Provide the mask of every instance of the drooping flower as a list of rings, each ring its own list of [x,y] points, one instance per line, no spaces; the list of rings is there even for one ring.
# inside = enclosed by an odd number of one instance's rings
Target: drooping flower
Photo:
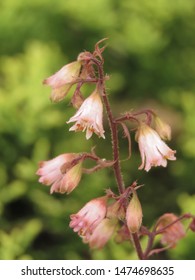
[[[51,185],[50,193],[56,192],[63,193],[70,193],[79,183],[81,178],[82,170],[82,162],[79,162],[75,165],[71,167],[65,172],[61,168],[66,164],[71,164],[72,161],[77,157],[78,157],[78,154],[70,153],[66,153],[68,154],[63,154],[56,157],[48,161],[43,161],[39,163],[39,168],[36,173],[36,174],[40,176],[39,181],[41,183],[48,186]]]
[[[142,218],[143,214],[142,213],[142,208],[139,200],[137,195],[135,191],[134,190],[133,195],[130,201],[126,211],[126,218],[127,226],[130,232],[133,233],[138,232],[141,226],[142,222]]]
[[[115,230],[117,223],[117,219],[104,218],[97,226],[93,232],[92,235],[88,236],[89,237],[85,236],[83,237],[83,241],[84,243],[88,243],[91,249],[92,248],[101,249],[109,240],[113,234]]]
[[[92,200],[87,203],[77,214],[73,214],[69,217],[71,218],[70,227],[73,228],[74,232],[79,232],[77,233],[81,236],[85,236],[87,239],[92,234],[94,230],[98,225],[104,218],[106,214],[106,206],[107,198],[105,195],[104,197],[100,197]]]
[[[158,222],[157,231],[162,230],[162,235],[161,242],[163,245],[167,245],[171,247],[172,248],[174,248],[180,239],[182,239],[185,235],[185,231],[183,226],[181,222],[179,221],[176,222],[169,226],[168,225],[177,220],[178,218],[177,216],[171,213],[166,213],[159,218]],[[167,225],[169,227],[166,227]],[[162,229],[165,228],[165,230]]]
[[[100,137],[105,138],[104,134],[103,123],[103,106],[100,95],[97,89],[87,98],[86,98],[74,116],[70,118],[68,122],[67,123],[75,122],[75,124],[68,130],[73,131],[85,131],[86,129],[86,139],[88,139],[93,135],[91,134],[95,133]]]
[[[66,96],[70,89],[77,79],[79,75],[81,67],[81,61],[75,61],[73,62],[68,64],[63,67],[57,72],[53,75],[47,78],[42,82],[45,84],[51,86],[52,90],[51,97],[50,97],[52,101],[57,102],[61,101]]]
[[[176,160],[176,159],[175,155],[176,151],[170,149],[160,137],[156,131],[149,126],[144,123],[142,123],[138,129],[137,133],[136,134],[136,139],[138,142],[139,147],[141,155],[142,163],[139,169],[143,169],[143,167],[146,171],[150,170],[152,166],[161,166],[166,167],[167,165],[167,159],[170,160]]]

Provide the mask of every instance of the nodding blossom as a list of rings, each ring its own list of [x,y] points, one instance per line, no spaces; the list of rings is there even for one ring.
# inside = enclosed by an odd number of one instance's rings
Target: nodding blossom
[[[65,164],[69,164],[79,155],[71,153],[66,153],[68,154],[63,154],[56,157],[52,159],[47,161],[43,161],[39,163],[39,168],[36,173],[36,174],[40,176],[39,181],[41,183],[48,186],[51,185],[50,193],[56,192],[63,193],[68,193],[72,192],[79,183],[81,178],[82,172],[82,163],[80,162],[73,166],[69,168],[66,172],[62,172],[62,168]]]
[[[92,135],[94,133],[98,135],[100,137],[105,138],[104,134],[103,123],[103,106],[100,95],[97,89],[87,98],[86,98],[76,113],[73,117],[71,117],[67,123],[75,122],[75,124],[68,130],[71,131],[85,131],[86,129],[86,139],[89,139]]]
[[[91,234],[93,234],[94,230],[104,218],[106,214],[106,206],[107,198],[105,195],[104,197],[100,197],[92,200],[87,203],[77,214],[73,214],[69,217],[71,218],[70,227],[74,229],[72,230],[78,233],[81,237],[86,236],[84,237],[89,238]]]
[[[166,213],[159,218],[157,230],[158,231],[162,229],[162,232],[161,242],[163,245],[167,245],[171,247],[172,248],[174,248],[179,240],[185,237],[185,231],[183,226],[181,222],[179,221],[176,222],[169,226],[168,225],[177,220],[179,218],[174,214],[170,213]],[[167,225],[168,227],[163,230],[164,226],[165,228]]]
[[[43,81],[43,85],[44,84],[51,86],[52,90],[51,97],[50,97],[53,102],[58,102],[62,100],[67,94],[72,86],[77,80],[79,76],[81,68],[81,61],[75,61],[73,62],[68,64],[63,67],[57,72],[53,75],[47,78]]]
[[[163,140],[162,140],[157,132],[149,126],[144,123],[142,123],[138,129],[138,130],[136,134],[136,139],[138,143],[140,152],[141,154],[142,163],[139,169],[143,169],[143,167],[146,171],[150,170],[152,166],[161,166],[166,167],[167,165],[167,160],[176,160],[175,154],[176,152],[168,147]]]

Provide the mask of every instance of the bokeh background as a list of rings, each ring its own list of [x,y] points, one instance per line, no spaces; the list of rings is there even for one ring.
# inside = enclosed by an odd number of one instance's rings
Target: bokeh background
[[[112,77],[107,84],[115,115],[133,109],[154,108],[173,128],[173,138],[169,145],[177,151],[177,161],[168,163],[168,168],[154,168],[148,173],[136,170],[141,162],[136,142],[132,144],[133,151],[131,160],[122,163],[124,177],[127,184],[137,179],[139,183],[144,185],[139,194],[143,206],[144,216],[144,224],[150,227],[158,217],[166,212],[173,212],[178,215],[185,212],[195,213],[195,44],[195,0],[189,0],[130,0],[84,0],[80,1],[72,0],[33,0],[8,0],[0,2],[0,259],[130,259],[136,257],[129,243],[116,244],[112,239],[102,251],[90,250],[68,226],[70,213],[75,213],[89,200],[103,194],[104,189],[110,187],[117,190],[111,171],[105,170],[89,175],[84,175],[80,184],[70,195],[49,194],[49,188],[38,183],[36,173],[38,161],[53,158],[61,153],[89,151],[96,144],[96,153],[110,159],[111,153],[109,133],[105,141],[94,136],[87,142],[83,133],[68,133],[67,119],[75,113],[69,103],[70,97],[58,104],[52,104],[49,99],[50,89],[42,86],[42,80],[55,72],[65,64],[74,60],[81,51],[86,50],[92,51],[95,43],[105,37],[109,37],[108,46],[105,52],[105,71]],[[174,249],[153,257],[157,259],[195,259],[195,235],[188,231],[186,238]],[[121,139],[121,159],[127,156],[127,140]],[[85,89],[87,97],[89,89]],[[105,120],[105,128],[109,127]]]

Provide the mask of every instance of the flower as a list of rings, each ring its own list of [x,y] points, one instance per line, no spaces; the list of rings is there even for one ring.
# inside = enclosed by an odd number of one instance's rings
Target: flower
[[[39,181],[41,183],[48,186],[51,185],[50,193],[56,192],[65,193],[69,193],[79,184],[81,177],[82,172],[82,168],[81,167],[82,163],[80,162],[75,165],[71,167],[71,162],[79,155],[71,153],[66,153],[68,154],[63,154],[56,157],[48,161],[43,161],[39,163],[39,168],[36,173],[36,174],[40,176]],[[65,164],[70,165],[70,168],[65,173],[62,169]]]
[[[160,137],[156,131],[149,126],[143,123],[142,123],[138,129],[137,133],[136,134],[136,139],[138,142],[139,147],[141,155],[142,163],[139,169],[143,169],[143,167],[146,171],[150,170],[152,166],[160,166],[166,167],[167,165],[167,159],[172,160],[176,160],[176,159],[175,155],[176,151],[170,149]]]
[[[101,249],[106,244],[113,234],[117,224],[117,219],[104,218],[98,225],[93,232],[92,235],[88,237],[84,236],[83,238],[83,242],[85,243],[89,243],[89,246],[92,248]]]
[[[166,213],[159,218],[158,222],[157,231],[162,230],[162,235],[161,242],[163,245],[167,245],[171,247],[172,248],[176,246],[177,242],[185,236],[185,231],[183,226],[181,222],[176,220],[179,218],[175,215],[171,213]],[[167,225],[171,224],[172,222],[173,224],[169,226]],[[176,221],[177,222],[173,223],[174,221]],[[162,229],[165,228],[165,230]]]
[[[76,122],[69,130],[70,131],[85,131],[86,129],[86,139],[88,139],[93,135],[91,134],[95,133],[100,137],[105,138],[104,134],[103,123],[103,106],[98,90],[96,89],[89,97],[85,99],[81,106],[73,117],[71,117],[67,123]]]
[[[58,102],[62,100],[67,94],[71,87],[76,81],[80,73],[81,65],[81,61],[75,61],[73,62],[68,64],[63,67],[57,72],[53,75],[47,78],[43,81],[43,83],[52,87],[51,100],[55,102]]]
[[[133,195],[130,201],[126,211],[126,216],[127,226],[130,232],[133,233],[138,232],[141,226],[142,222],[142,218],[143,214],[142,213],[142,208],[139,200],[137,195],[135,191],[133,191]]]
[[[81,236],[86,236],[87,239],[92,234],[94,230],[103,219],[105,217],[106,213],[106,206],[107,198],[108,197],[104,196],[92,200],[87,203],[77,214],[73,214],[69,217],[71,218],[70,227],[73,228],[74,232],[79,232],[77,233]]]
[[[154,119],[155,121],[155,128],[160,137],[164,140],[170,140],[171,138],[171,128],[168,124],[163,121],[157,116],[156,115]]]

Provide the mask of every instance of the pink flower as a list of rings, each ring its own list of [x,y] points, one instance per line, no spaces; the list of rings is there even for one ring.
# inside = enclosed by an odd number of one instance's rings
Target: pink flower
[[[55,102],[61,101],[67,94],[71,87],[76,81],[80,73],[81,65],[81,61],[75,61],[73,62],[68,64],[63,67],[57,72],[53,75],[43,81],[43,83],[48,85],[52,87],[51,100]]]
[[[168,225],[177,220],[178,218],[177,216],[171,213],[167,213],[160,217],[160,218],[158,221],[158,225],[157,230],[161,230],[162,229],[162,235],[161,242],[163,245],[167,245],[173,248],[174,247],[176,246],[177,242],[185,236],[185,231],[183,226],[181,222],[179,221],[178,221],[173,224],[169,226]],[[167,225],[168,227],[163,230],[164,226],[165,228]]]
[[[138,129],[137,133],[136,134],[136,139],[138,142],[139,147],[141,155],[142,163],[139,169],[143,169],[143,167],[146,171],[150,170],[152,166],[161,166],[166,167],[167,165],[167,159],[170,160],[176,160],[176,159],[175,155],[176,151],[170,149],[161,139],[157,132],[154,130],[149,126],[143,123],[142,123]]]
[[[81,167],[82,163],[80,162],[75,165],[67,170],[67,172],[62,172],[62,168],[66,163],[67,165],[70,163],[78,156],[77,154],[69,153],[65,154],[63,154],[58,156],[51,160],[47,161],[40,162],[39,167],[39,168],[36,173],[36,174],[40,176],[39,181],[41,183],[45,185],[51,185],[50,193],[56,192],[65,193],[69,193],[79,184],[81,177],[82,172],[82,168]]]
[[[92,235],[88,237],[86,236],[83,237],[83,242],[85,243],[89,243],[89,246],[92,248],[101,249],[109,240],[113,234],[115,230],[117,223],[117,219],[104,218],[98,225],[93,232]]]
[[[103,125],[103,105],[99,94],[97,90],[97,88],[82,104],[74,116],[70,118],[70,120],[66,123],[77,122],[68,130],[73,131],[85,131],[86,129],[86,139],[88,139],[93,135],[91,134],[95,133],[100,137],[105,138],[104,134]]]
[[[71,218],[70,227],[73,228],[74,232],[79,232],[77,233],[81,236],[86,236],[88,239],[91,234],[92,234],[94,230],[106,215],[106,207],[107,197],[106,196],[98,198],[89,201],[77,214],[73,214],[69,217]]]

